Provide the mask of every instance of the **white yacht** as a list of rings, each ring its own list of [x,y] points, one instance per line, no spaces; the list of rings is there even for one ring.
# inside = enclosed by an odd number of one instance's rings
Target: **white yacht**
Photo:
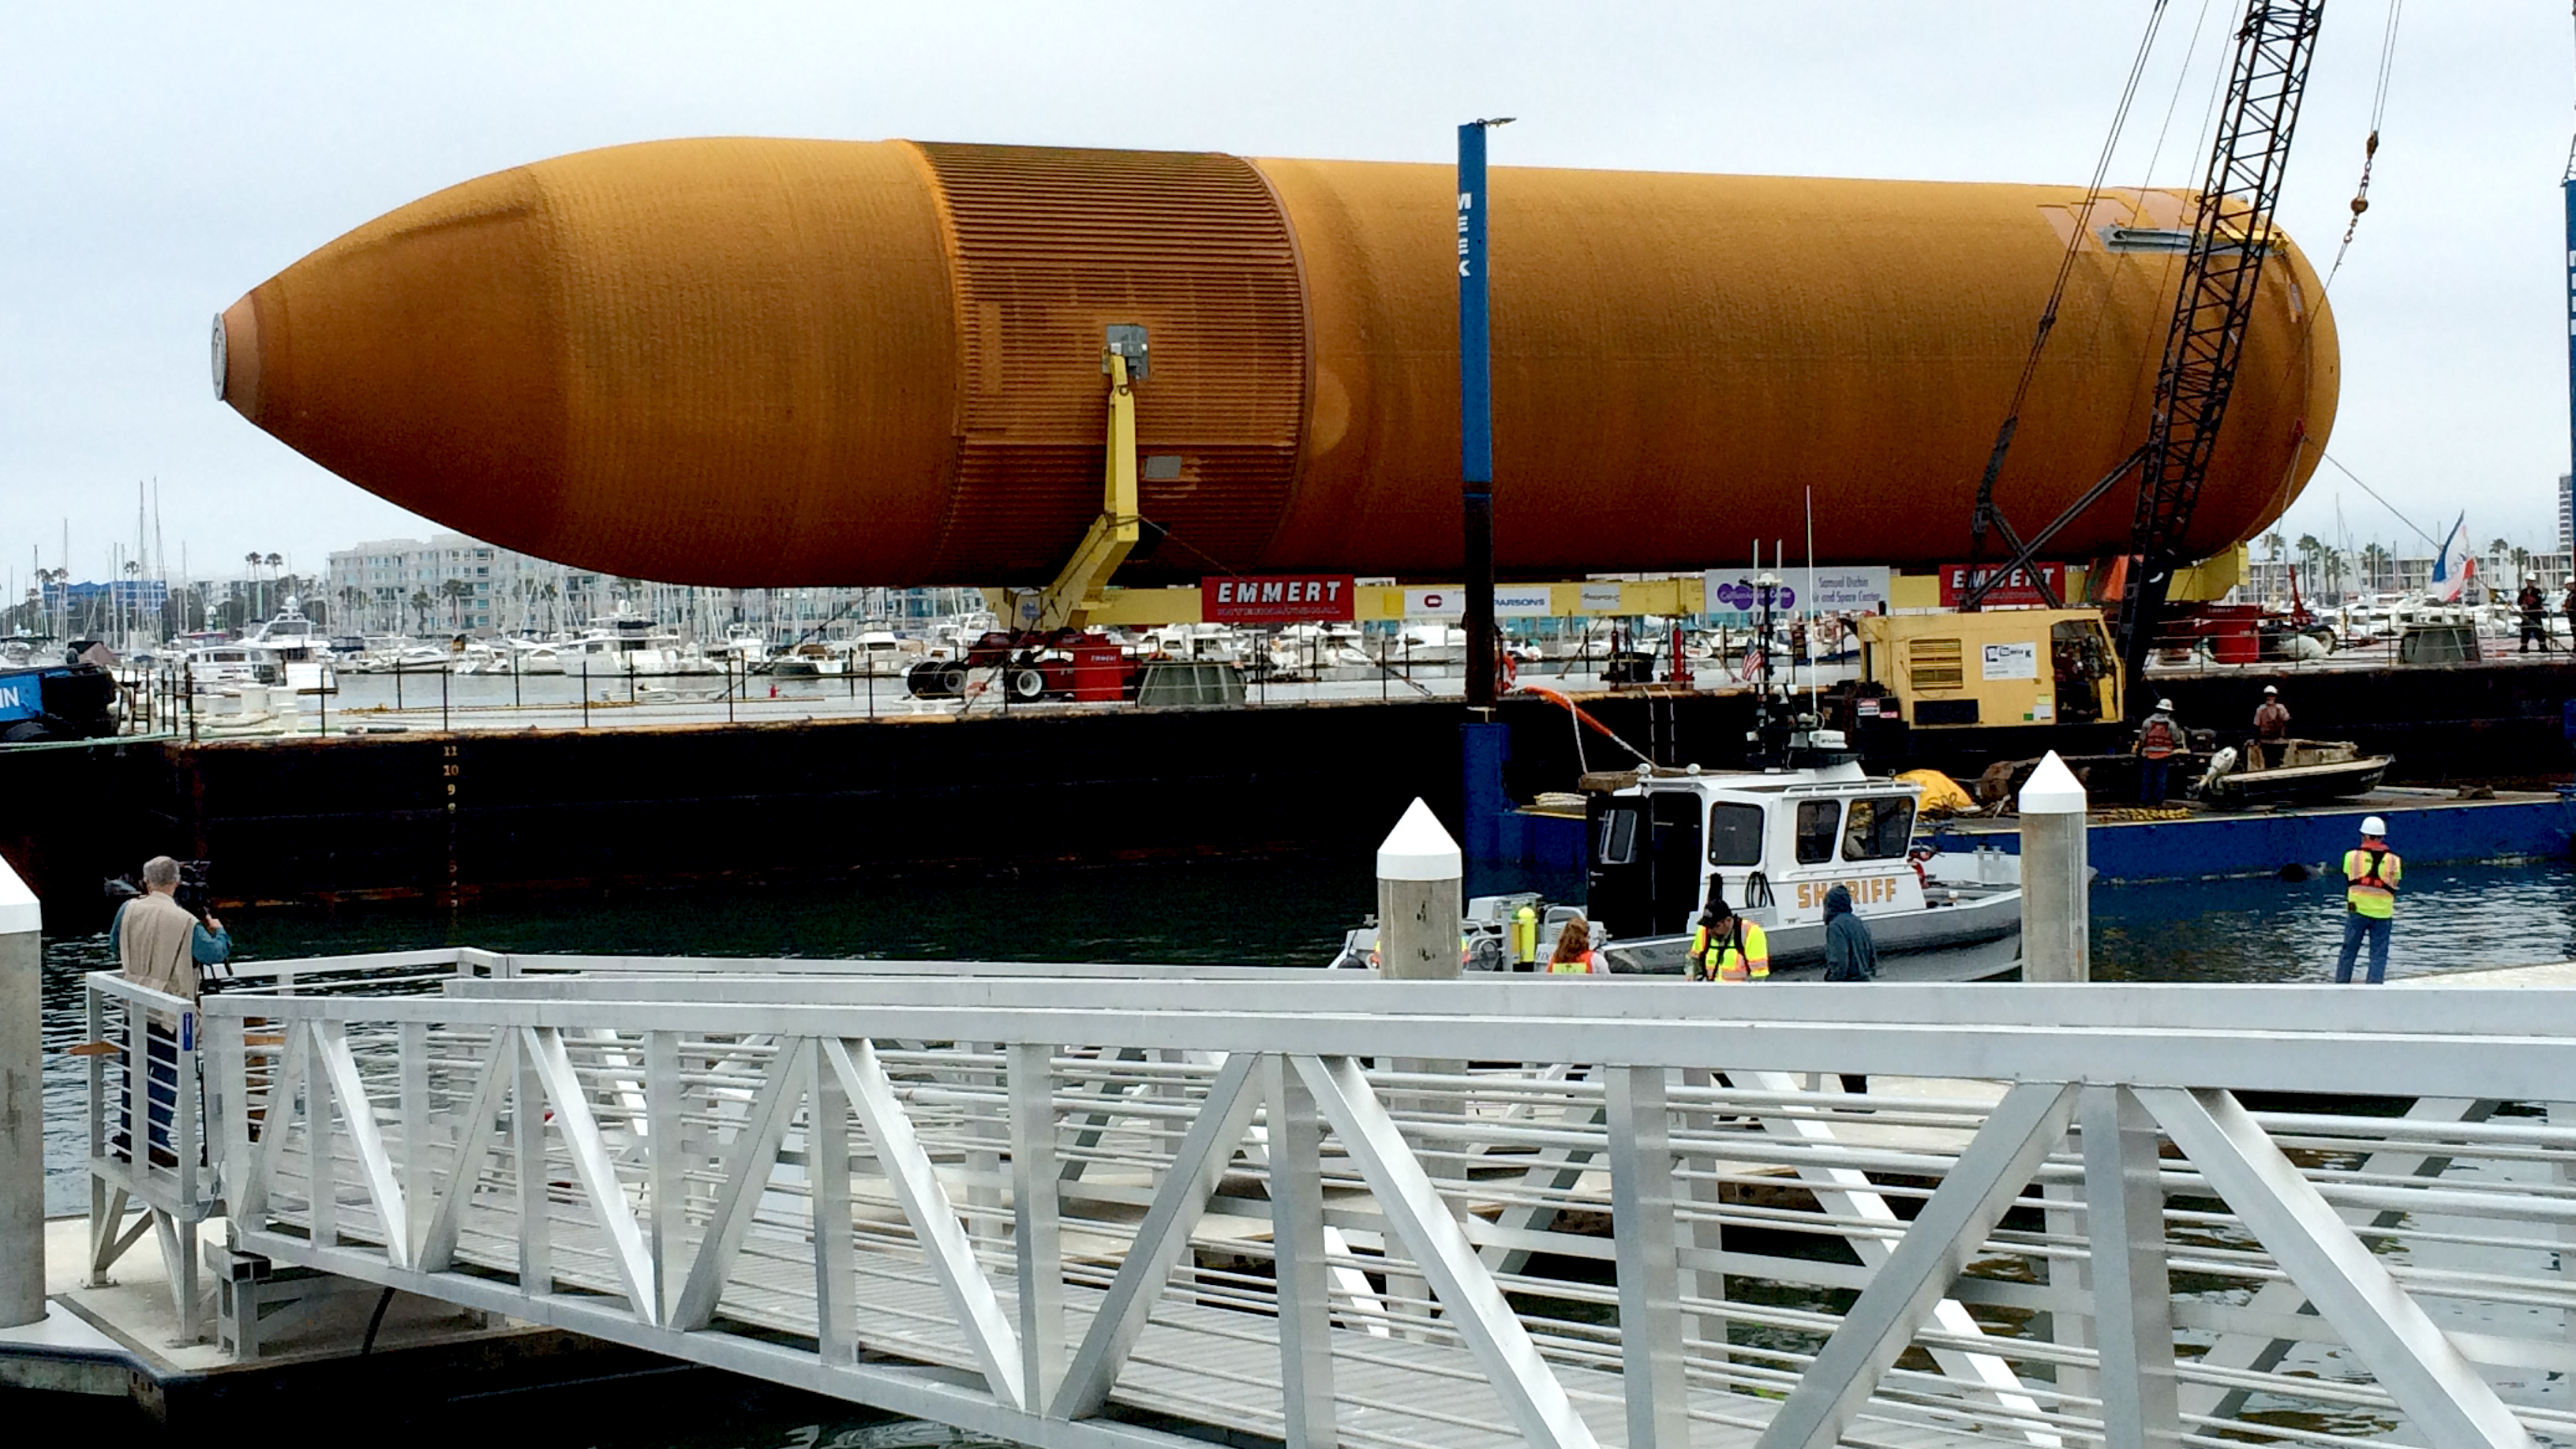
[[[851,642],[849,664],[855,672],[875,677],[898,677],[914,662],[924,655],[923,647],[916,641],[905,641],[889,630],[867,630],[860,633]]]
[[[556,648],[561,673],[600,675],[657,675],[683,672],[684,650],[678,633],[660,628],[653,621],[621,611],[592,619],[580,635]]]
[[[265,656],[258,661],[265,671],[258,682],[283,685],[298,693],[324,692],[337,688],[328,634],[300,610],[300,601],[291,595],[284,599],[280,612],[242,642],[242,646]]]
[[[242,684],[267,683],[273,668],[264,652],[237,640],[196,644],[180,652],[182,671],[194,693],[211,693]]]

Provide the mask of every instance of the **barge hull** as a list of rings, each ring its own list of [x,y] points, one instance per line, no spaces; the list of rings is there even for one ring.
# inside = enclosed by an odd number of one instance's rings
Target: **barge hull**
[[[2247,812],[2181,813],[2179,818],[2097,819],[2088,829],[2088,858],[2100,881],[2120,883],[2288,875],[2332,869],[2357,842],[2361,820],[2377,814],[2388,824],[2390,843],[2410,866],[2569,859],[2576,846],[2576,798],[2566,793],[2501,795],[2493,800],[2458,799],[2443,791],[2383,791],[2332,804]],[[2006,820],[1946,822],[1935,837],[1945,851],[1970,851],[1982,847],[2020,854],[2018,824]]]

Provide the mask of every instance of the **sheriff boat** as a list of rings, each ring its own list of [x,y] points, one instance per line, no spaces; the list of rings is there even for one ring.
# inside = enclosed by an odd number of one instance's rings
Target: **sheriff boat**
[[[1877,947],[1881,978],[1899,980],[1969,980],[2008,974],[2019,966],[2020,889],[2016,879],[1986,882],[1930,871],[1913,835],[1921,790],[1912,783],[1866,774],[1838,731],[1807,730],[1793,737],[1778,766],[1726,771],[1660,765],[1584,776],[1590,848],[1588,915],[1608,939],[1602,949],[1616,973],[1667,974],[1682,970],[1692,927],[1706,902],[1721,898],[1767,932],[1774,978],[1814,977],[1822,972],[1825,896],[1834,885],[1846,886]]]

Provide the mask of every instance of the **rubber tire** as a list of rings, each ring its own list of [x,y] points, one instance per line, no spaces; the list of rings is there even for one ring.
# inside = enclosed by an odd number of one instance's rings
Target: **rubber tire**
[[[1007,693],[1012,701],[1022,703],[1036,702],[1045,696],[1045,677],[1040,670],[1030,667],[1022,667],[1007,671]]]

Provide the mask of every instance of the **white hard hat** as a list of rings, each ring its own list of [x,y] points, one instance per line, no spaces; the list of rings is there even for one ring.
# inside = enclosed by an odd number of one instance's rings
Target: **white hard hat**
[[[2374,815],[2365,818],[2360,827],[2360,833],[2366,837],[2384,837],[2387,832],[2386,825],[2382,818]]]
[[[2156,708],[2161,711],[2170,711],[2175,707],[2169,698],[2163,698],[2158,700]]]
[[[2277,686],[2267,684],[2264,688],[2263,692],[2267,694],[2278,694]]]

